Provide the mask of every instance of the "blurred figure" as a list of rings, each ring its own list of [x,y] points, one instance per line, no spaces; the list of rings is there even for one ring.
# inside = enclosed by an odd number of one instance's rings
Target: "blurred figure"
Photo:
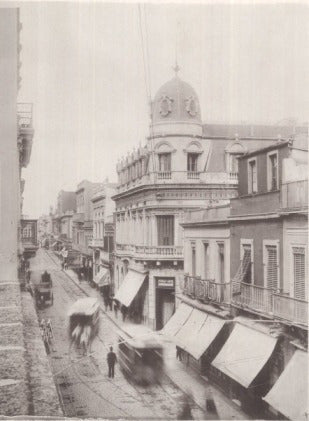
[[[192,420],[194,419],[191,411],[191,407],[188,396],[185,396],[182,406],[181,411],[178,416],[177,419],[180,420]]]
[[[113,352],[113,348],[111,345],[110,350],[107,355],[108,371],[108,377],[110,378],[114,378],[114,368],[116,361],[117,363],[117,358],[115,353]]]
[[[182,352],[180,347],[176,346],[176,358],[180,361],[182,361]]]

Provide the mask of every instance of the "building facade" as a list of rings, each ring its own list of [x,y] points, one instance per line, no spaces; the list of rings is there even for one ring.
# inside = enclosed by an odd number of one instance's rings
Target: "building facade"
[[[113,214],[115,209],[115,203],[111,198],[116,192],[116,184],[104,182],[102,187],[96,192],[92,198],[93,214],[93,238],[91,244],[93,251],[93,281],[102,292],[104,297],[109,300],[113,292],[114,265],[113,264],[114,240],[114,218]]]
[[[90,246],[93,234],[93,209],[91,200],[96,189],[100,188],[103,185],[99,183],[93,183],[87,180],[84,180],[78,184],[76,192],[76,212],[73,216],[73,225],[72,229],[73,233],[72,249],[79,252],[80,259],[80,269],[87,280],[92,280],[92,250]]]
[[[188,213],[183,224],[184,232],[184,261],[185,272],[181,303],[176,313],[164,329],[175,341],[182,350],[183,358],[200,372],[219,384],[230,396],[239,400],[246,411],[253,416],[299,419],[306,419],[307,385],[297,379],[298,373],[308,371],[307,337],[308,323],[308,276],[307,272],[308,232],[308,134],[293,134],[290,139],[282,140],[244,154],[239,160],[239,178],[238,197],[231,199],[230,206],[218,206]],[[201,337],[200,333],[206,323],[210,316],[213,327]],[[189,327],[193,333],[195,340],[185,339]],[[289,381],[292,386],[289,394],[285,397],[283,390],[289,388]],[[200,326],[203,317],[207,320]],[[202,352],[195,352],[200,346]]]
[[[242,137],[232,130],[240,127],[202,125],[198,96],[192,87],[180,79],[177,74],[174,78],[161,87],[155,97],[152,106],[150,133],[145,146],[134,151],[118,164],[119,187],[114,199],[116,203],[115,287],[117,292],[115,297],[137,321],[142,321],[155,329],[161,329],[169,319],[177,306],[184,271],[183,260],[183,230],[180,224],[183,220],[185,211],[216,204],[224,204],[237,194],[238,174],[238,157],[252,148],[262,145],[267,145],[277,139],[276,137],[254,135],[248,131]],[[126,296],[125,290],[132,290],[131,297]]]

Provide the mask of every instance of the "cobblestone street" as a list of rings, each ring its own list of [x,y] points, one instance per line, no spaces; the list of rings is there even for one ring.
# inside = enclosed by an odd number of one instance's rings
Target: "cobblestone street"
[[[181,407],[182,393],[166,376],[161,384],[143,388],[128,381],[124,376],[116,364],[116,378],[110,381],[107,375],[107,365],[106,360],[107,346],[117,344],[116,326],[102,311],[99,337],[94,341],[91,357],[84,357],[76,351],[69,352],[69,343],[67,329],[67,312],[70,306],[76,299],[85,297],[85,293],[62,271],[54,256],[45,251],[40,249],[31,265],[32,279],[39,276],[45,268],[50,272],[53,280],[54,302],[53,306],[47,306],[38,312],[39,318],[51,319],[54,333],[54,348],[49,355],[54,376],[62,402],[64,412],[66,416],[116,418],[167,419],[175,419]],[[195,419],[205,419],[206,417],[202,410],[193,404],[192,409]]]

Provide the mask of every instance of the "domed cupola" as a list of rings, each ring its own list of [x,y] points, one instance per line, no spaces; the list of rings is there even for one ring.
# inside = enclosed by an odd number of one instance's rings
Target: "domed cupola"
[[[201,120],[200,107],[198,97],[195,91],[190,85],[179,78],[176,71],[176,76],[163,85],[158,91],[152,103],[152,117],[153,129],[156,133],[158,131],[170,133],[172,130],[188,132],[187,134],[193,134],[192,131],[196,133],[197,127],[201,128]]]

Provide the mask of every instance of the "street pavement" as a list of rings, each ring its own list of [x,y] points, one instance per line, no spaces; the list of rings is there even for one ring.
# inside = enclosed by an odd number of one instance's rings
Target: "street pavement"
[[[99,333],[92,346],[92,352],[90,356],[83,356],[81,350],[69,349],[68,322],[67,314],[70,307],[77,299],[83,298],[87,295],[96,296],[101,299],[99,293],[83,282],[80,289],[77,279],[72,279],[75,273],[68,274],[61,270],[60,263],[54,254],[40,248],[31,263],[31,280],[38,279],[46,268],[51,274],[53,282],[54,303],[38,310],[39,319],[50,319],[52,323],[54,338],[52,349],[49,355],[52,371],[58,390],[65,416],[70,417],[81,417],[136,419],[176,419],[186,398],[182,390],[178,387],[165,375],[160,384],[143,387],[135,384],[125,377],[117,364],[114,379],[108,379],[106,357],[109,346],[113,345],[116,350],[117,340],[117,328],[112,318],[102,311],[100,319],[100,328]],[[208,414],[197,404],[192,399],[190,403],[194,419],[214,419],[213,415]]]

